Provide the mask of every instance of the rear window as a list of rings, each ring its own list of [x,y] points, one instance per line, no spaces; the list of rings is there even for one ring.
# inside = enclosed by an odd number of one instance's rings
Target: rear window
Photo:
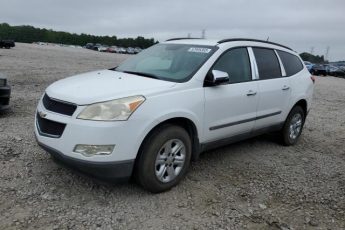
[[[281,69],[280,66],[279,61],[274,51],[275,50],[264,48],[253,48],[253,50],[257,64],[258,68],[259,76],[260,79],[269,79],[282,77]]]
[[[286,72],[287,76],[291,76],[299,72],[303,69],[303,65],[300,60],[296,55],[291,54],[287,52],[277,50],[277,52],[281,60]]]

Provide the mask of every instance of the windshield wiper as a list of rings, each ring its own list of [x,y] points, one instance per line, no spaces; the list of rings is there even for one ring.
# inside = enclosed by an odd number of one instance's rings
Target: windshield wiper
[[[122,72],[130,74],[133,74],[146,77],[156,79],[160,79],[159,77],[153,74],[147,73],[138,72],[132,71],[120,71]]]

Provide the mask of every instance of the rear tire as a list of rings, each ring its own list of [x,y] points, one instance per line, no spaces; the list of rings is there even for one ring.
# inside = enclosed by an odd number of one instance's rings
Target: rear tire
[[[172,125],[163,125],[155,130],[145,141],[141,149],[141,151],[135,167],[135,177],[138,183],[147,190],[154,193],[157,193],[169,190],[176,185],[183,179],[187,172],[190,164],[192,148],[191,139],[186,130],[181,127]]]
[[[305,115],[304,111],[301,106],[295,106],[290,112],[286,120],[283,128],[281,131],[282,141],[283,145],[288,146],[290,146],[296,144],[300,136],[301,135],[305,120]]]

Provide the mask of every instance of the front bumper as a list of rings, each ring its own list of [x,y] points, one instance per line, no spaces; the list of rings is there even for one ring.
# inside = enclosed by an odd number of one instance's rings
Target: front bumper
[[[75,169],[84,173],[91,176],[101,179],[116,182],[121,182],[128,181],[131,176],[133,169],[134,164],[134,160],[131,160],[119,162],[93,162],[81,160],[69,157],[54,149],[47,146],[43,144],[38,141],[38,143],[42,148],[53,156],[58,162],[62,163],[68,167]]]
[[[140,146],[142,133],[141,130],[143,128],[141,120],[136,120],[121,122],[101,122],[76,119],[77,114],[83,109],[80,105],[72,116],[66,116],[47,110],[40,99],[37,109],[37,113],[35,119],[35,134],[38,144],[55,158],[66,165],[79,170],[84,173],[103,179],[109,179],[117,181],[123,181],[128,179],[131,175],[138,150]],[[109,155],[105,155],[85,156],[79,153],[74,152],[74,147],[79,144],[96,145],[114,145],[114,151]],[[66,125],[61,135],[57,136],[49,136],[41,132],[38,123],[38,116],[49,121],[57,122]]]
[[[38,142],[50,147],[69,157],[81,160],[96,162],[120,162],[135,159],[142,140],[142,135],[144,126],[142,121],[138,120],[114,122],[104,122],[75,119],[82,109],[84,108],[80,105],[72,116],[67,116],[46,110],[41,101],[40,100],[37,110],[35,121],[35,132]],[[115,145],[113,152],[109,155],[103,155],[87,156],[74,152],[75,146],[79,144],[92,145]],[[54,122],[65,125],[65,128],[61,127],[49,127],[54,130],[57,128],[64,130],[57,135],[49,135],[38,128],[38,121],[37,116],[43,113],[44,115],[44,120]]]
[[[9,108],[9,104],[11,91],[11,87],[9,86],[1,86],[0,89],[0,110],[8,109]]]

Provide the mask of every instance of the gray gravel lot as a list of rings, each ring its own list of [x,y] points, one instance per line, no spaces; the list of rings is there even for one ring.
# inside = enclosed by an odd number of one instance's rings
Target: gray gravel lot
[[[7,75],[13,90],[11,102],[11,110],[0,114],[0,229],[172,229],[345,229],[345,79],[329,77],[319,77],[315,87],[313,108],[308,116],[304,131],[298,144],[292,147],[284,147],[278,144],[275,135],[265,135],[202,154],[200,160],[193,163],[185,180],[170,191],[160,194],[150,194],[133,183],[119,185],[105,184],[56,164],[47,153],[37,146],[33,132],[33,121],[37,102],[47,86],[56,80],[87,71],[114,67],[129,56],[96,52],[82,49],[32,45],[28,44],[17,44],[16,48],[9,50],[0,49],[0,71]]]

